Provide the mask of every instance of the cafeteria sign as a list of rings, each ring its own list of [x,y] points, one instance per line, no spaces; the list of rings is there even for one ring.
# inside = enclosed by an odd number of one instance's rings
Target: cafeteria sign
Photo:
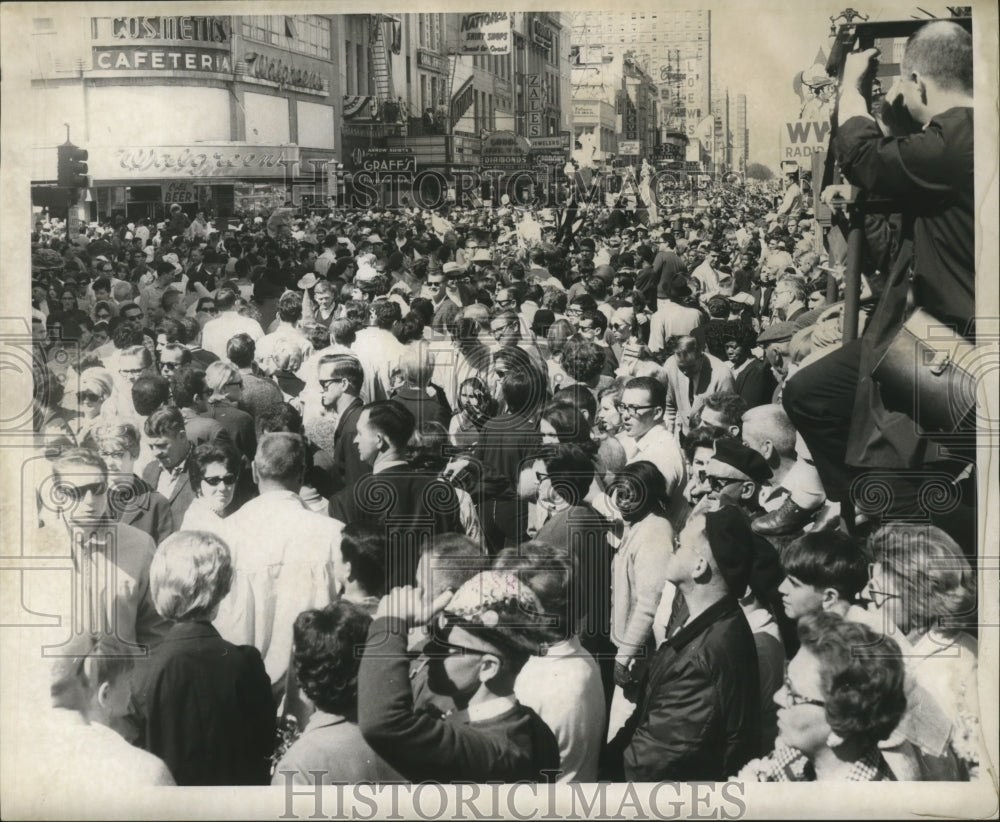
[[[461,54],[482,55],[505,55],[511,52],[511,12],[503,11],[461,14],[459,37]]]

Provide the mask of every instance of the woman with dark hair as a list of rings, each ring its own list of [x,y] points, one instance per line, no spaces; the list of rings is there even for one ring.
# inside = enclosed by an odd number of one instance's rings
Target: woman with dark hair
[[[477,377],[470,377],[462,381],[458,394],[458,409],[452,416],[449,427],[449,437],[453,445],[464,448],[473,449],[479,438],[479,433],[488,420],[497,414],[497,403],[489,393],[483,380]]]
[[[59,292],[59,309],[51,314],[49,320],[50,326],[56,318],[62,327],[62,339],[78,341],[82,339],[82,324],[89,320],[88,313],[80,308],[76,292],[71,286],[65,286]]]
[[[907,706],[904,690],[904,665],[902,653],[894,639],[857,622],[849,622],[827,610],[804,616],[797,625],[801,648],[788,665],[785,681],[774,697],[778,707],[778,744],[769,756],[749,762],[736,778],[742,781],[889,781],[895,780],[879,749],[879,743],[891,736]]]
[[[574,334],[574,329],[571,323],[565,319],[556,319],[547,330],[546,338],[548,357],[546,364],[550,390],[553,394],[562,384],[571,382],[561,364],[563,351],[569,338]]]
[[[185,514],[181,529],[206,531],[227,539],[227,530],[224,520],[238,508],[233,503],[242,460],[240,453],[232,445],[216,443],[205,443],[194,448],[193,458],[188,461],[189,478],[195,497]]]
[[[661,501],[667,498],[665,479],[653,463],[644,460],[628,464],[617,473],[609,487],[610,502],[626,525],[614,557],[612,571],[613,606],[612,613],[612,636],[617,647],[615,662],[615,682],[629,700],[635,696],[630,686],[641,679],[642,670],[655,651],[653,623],[666,583],[666,570],[674,541],[674,531]]]
[[[283,755],[277,765],[272,780],[273,785],[301,784],[314,786],[317,772],[322,774],[320,783],[324,785],[365,782],[403,782],[403,778],[366,744],[357,724],[357,693],[361,651],[366,641],[371,617],[351,602],[340,601],[320,610],[303,611],[294,622],[293,668],[302,692],[315,709],[302,733]]]

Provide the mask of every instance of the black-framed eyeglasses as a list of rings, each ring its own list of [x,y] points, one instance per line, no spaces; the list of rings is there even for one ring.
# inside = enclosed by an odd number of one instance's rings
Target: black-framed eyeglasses
[[[437,288],[443,285],[445,281],[426,281],[426,285],[431,288]]]
[[[95,497],[100,496],[105,494],[107,490],[107,481],[101,481],[84,485],[75,485],[64,483],[60,486],[60,491],[68,500],[75,501],[81,500],[86,496],[88,492]]]
[[[583,332],[589,332],[596,331],[597,327],[592,324],[590,325],[586,325],[580,324],[578,327],[578,331]]]
[[[638,417],[644,411],[659,407],[655,405],[643,405],[625,404],[621,402],[615,402],[614,406],[620,415],[625,414],[632,417]]]
[[[107,459],[120,460],[124,458],[126,451],[123,449],[114,451],[106,450],[101,450],[99,453],[102,458]]]
[[[232,380],[223,384],[223,388],[238,387],[244,386],[242,380]]]
[[[345,378],[330,378],[326,379],[319,379],[318,383],[322,391],[324,392],[328,389],[330,385],[336,383],[340,382]]]
[[[806,697],[801,694],[794,688],[787,673],[784,679],[784,687],[786,694],[785,699],[787,707],[792,707],[800,705],[811,705],[819,707],[825,707],[826,703],[824,700],[815,699]]]
[[[175,370],[180,367],[180,364],[175,362],[161,362],[161,371],[171,371]]]
[[[869,599],[876,608],[880,608],[884,606],[885,602],[891,599],[902,599],[900,594],[884,591],[874,585],[876,577],[875,570],[878,563],[870,563],[868,569],[869,578],[867,589],[869,595]]]
[[[705,474],[704,480],[713,492],[720,492],[725,488],[731,484],[744,481],[740,479],[732,477],[724,477],[709,475]]]
[[[498,306],[504,307],[508,306],[512,306],[516,304],[516,300],[512,298],[505,299],[498,299],[496,302]]]
[[[228,486],[234,485],[236,481],[236,476],[230,473],[224,475],[211,477],[205,476],[202,478],[204,482],[213,487],[217,487],[221,482]]]
[[[503,326],[496,328],[491,328],[491,332],[494,337],[498,337],[502,335],[508,331],[514,329],[519,324],[515,321],[511,321]]]
[[[77,398],[79,402],[96,402],[102,399],[102,397],[90,391],[82,391],[77,393]]]

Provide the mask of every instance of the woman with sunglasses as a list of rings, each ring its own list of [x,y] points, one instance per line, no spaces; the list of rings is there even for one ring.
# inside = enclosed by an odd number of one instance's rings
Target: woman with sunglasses
[[[237,482],[242,462],[240,454],[229,444],[207,443],[195,448],[193,458],[188,462],[190,484],[196,495],[185,515],[181,530],[208,531],[227,541],[227,529],[224,520],[239,507],[233,504]]]
[[[894,781],[894,777],[879,748],[879,743],[888,738],[902,718],[907,702],[904,690],[904,661],[898,643],[862,624],[848,621],[831,612],[823,611],[803,617],[797,625],[801,648],[789,664],[784,684],[774,696],[778,709],[778,739],[774,751],[766,757],[749,762],[736,778],[743,781],[775,782],[790,781]]]
[[[111,395],[114,384],[114,379],[111,373],[104,368],[92,367],[84,370],[80,375],[76,397],[77,398],[78,418],[76,422],[77,441],[83,443],[91,432],[98,427],[116,421],[117,412],[113,404],[107,402]]]

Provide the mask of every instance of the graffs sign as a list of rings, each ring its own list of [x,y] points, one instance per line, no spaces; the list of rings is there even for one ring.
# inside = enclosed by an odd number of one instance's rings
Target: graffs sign
[[[114,18],[112,22],[112,33],[115,38],[128,40],[145,39],[192,41],[228,43],[230,39],[230,26],[228,17],[172,16],[135,16]]]
[[[159,178],[230,177],[235,178],[258,177],[280,177],[291,171],[298,158],[298,149],[279,147],[206,146],[202,147],[142,147],[113,149],[109,168],[104,168],[99,148],[91,152],[94,159],[92,166],[94,176],[101,178]]]
[[[113,47],[95,47],[93,51],[94,69],[126,71],[185,71],[223,73],[231,74],[232,64],[228,52],[198,48],[155,48],[130,46],[117,48]]]
[[[280,59],[273,59],[261,53],[252,52],[246,55],[245,61],[248,65],[247,74],[252,77],[277,83],[283,86],[298,87],[322,91],[324,86],[322,76],[317,72],[294,67],[286,64]]]

